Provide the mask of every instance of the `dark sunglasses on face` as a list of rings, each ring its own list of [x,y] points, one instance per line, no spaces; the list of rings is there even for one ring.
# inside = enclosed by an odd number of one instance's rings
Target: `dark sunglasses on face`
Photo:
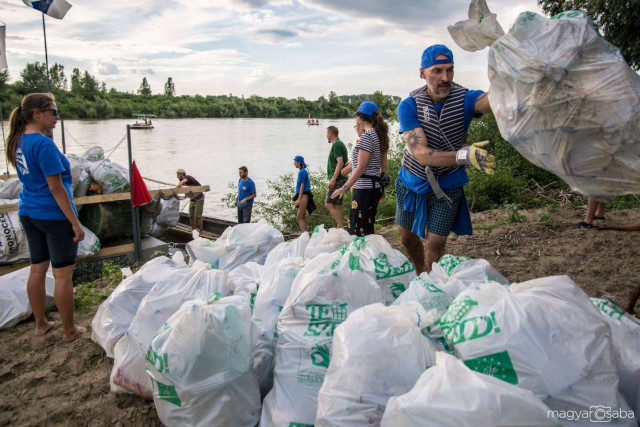
[[[46,109],[42,111],[47,111],[52,112],[50,113],[54,116],[58,116],[58,110],[56,109]]]

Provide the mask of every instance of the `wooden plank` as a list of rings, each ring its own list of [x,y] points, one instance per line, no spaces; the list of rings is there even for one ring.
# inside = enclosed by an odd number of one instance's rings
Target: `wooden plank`
[[[0,205],[0,214],[17,211],[18,209],[18,204],[16,203],[12,204],[8,204]]]
[[[6,180],[12,178],[17,178],[17,175],[15,174],[10,174],[8,175],[5,173],[1,174],[0,175],[0,179],[2,180]]]
[[[117,245],[119,246],[106,247],[99,250],[96,254],[86,258],[87,259],[93,259],[107,257],[111,256],[118,255],[130,252],[134,250],[134,243],[127,243],[129,244]]]
[[[120,201],[127,200],[131,200],[131,193],[126,192],[124,193],[118,193],[95,195],[89,196],[75,197],[73,201],[76,206],[81,205],[98,203]]]
[[[0,276],[10,273],[29,266],[31,262],[19,262],[21,263],[2,265],[0,267]]]

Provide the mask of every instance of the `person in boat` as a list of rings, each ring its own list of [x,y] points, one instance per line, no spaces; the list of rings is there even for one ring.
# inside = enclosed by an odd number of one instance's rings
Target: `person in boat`
[[[387,157],[389,146],[388,126],[381,114],[377,105],[371,101],[365,101],[360,106],[355,114],[355,127],[359,137],[359,142],[353,147],[351,155],[352,163],[352,175],[343,186],[335,190],[332,197],[341,197],[353,186],[351,209],[349,213],[349,233],[358,236],[365,236],[375,233],[375,223],[378,204],[383,195],[383,188],[382,173],[387,171]]]
[[[294,159],[294,165],[299,171],[296,184],[296,193],[292,199],[295,203],[295,207],[297,208],[297,221],[301,232],[307,231],[306,211],[311,214],[316,208],[311,190],[311,185],[306,163],[305,162],[303,156],[297,155]]]
[[[401,241],[418,274],[431,270],[432,263],[438,261],[445,252],[446,241],[451,231],[459,235],[472,235],[471,219],[463,188],[469,180],[464,167],[471,166],[490,175],[494,174],[495,158],[484,149],[489,142],[466,145],[467,131],[473,118],[478,118],[491,111],[488,94],[478,90],[469,90],[453,82],[454,60],[452,52],[445,45],[433,45],[423,51],[419,71],[426,84],[415,90],[399,104],[397,110],[401,133],[406,144],[403,154],[402,166],[395,184],[396,190],[396,221],[401,227]]]
[[[47,320],[45,313],[45,283],[47,270],[51,265],[55,283],[54,300],[60,314],[62,325],[62,338],[65,343],[79,339],[87,329],[76,325],[74,319],[74,295],[72,279],[79,242],[83,240],[85,234],[77,217],[77,211],[73,202],[72,180],[69,162],[49,137],[59,118],[54,96],[49,93],[33,93],[24,97],[19,106],[12,111],[10,118],[10,128],[6,146],[6,156],[9,163],[15,167],[23,188],[20,194],[18,208],[19,218],[25,233],[29,248],[31,265],[27,285],[27,294],[36,324],[35,336],[46,335],[56,324]]]
[[[324,204],[327,209],[335,220],[337,228],[343,228],[343,216],[342,203],[343,197],[332,198],[332,194],[337,188],[341,188],[346,182],[347,178],[341,175],[341,171],[348,159],[348,154],[347,149],[343,142],[338,138],[339,132],[337,127],[333,126],[329,126],[326,131],[327,140],[331,147],[327,164],[327,175],[329,180],[326,199]]]
[[[241,166],[238,172],[240,178],[238,182],[238,194],[236,198],[236,202],[238,219],[238,223],[249,223],[251,220],[251,216],[254,200],[257,194],[256,191],[256,187],[254,181],[248,176],[248,168],[245,166]]]
[[[190,198],[189,211],[190,224],[192,229],[197,229],[201,234],[203,230],[203,213],[204,201],[205,197],[203,192],[199,192],[194,194],[190,193],[186,195]],[[186,174],[185,169],[178,169],[176,172],[179,182],[176,187],[180,187],[201,186],[198,180],[191,176]]]
[[[315,121],[315,125],[319,125],[319,119],[316,119]]]

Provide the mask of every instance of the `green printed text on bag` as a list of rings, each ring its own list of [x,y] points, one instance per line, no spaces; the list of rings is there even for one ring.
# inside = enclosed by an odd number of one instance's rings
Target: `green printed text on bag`
[[[379,253],[378,257],[374,258],[374,264],[376,276],[376,280],[379,280],[391,277],[394,277],[410,273],[410,272],[414,271],[414,267],[412,263],[408,260],[403,264],[399,267],[394,267],[389,263],[387,255],[384,253]]]
[[[171,385],[167,385],[160,382],[152,378],[152,382],[155,383],[158,388],[158,397],[175,405],[181,407],[182,403],[176,391],[175,386]]]
[[[480,316],[468,318],[458,322],[452,323],[441,323],[441,327],[443,334],[449,343],[454,346],[467,341],[484,337],[492,333],[499,333],[500,329],[496,322],[495,311],[486,316]]]
[[[610,317],[621,321],[625,314],[624,310],[609,301],[595,298],[592,298],[591,301],[606,315]]]
[[[457,298],[452,303],[444,314],[441,319],[441,323],[451,324],[456,322],[463,318],[473,307],[479,304],[468,296],[466,294],[465,296]]]
[[[151,346],[149,346],[145,358],[149,363],[153,365],[156,370],[161,373],[169,373],[168,354],[166,353],[160,355],[154,352]]]
[[[518,378],[509,355],[507,351],[497,353],[483,356],[473,359],[465,360],[464,362],[466,366],[473,370],[484,374],[489,375],[514,385],[518,385]]]
[[[324,335],[329,336],[333,336],[335,328],[345,320],[347,316],[347,303],[334,302],[331,304],[310,304],[306,305],[305,310],[310,310],[311,317],[307,330],[304,334],[304,336],[319,336]]]
[[[450,254],[446,254],[438,261],[438,265],[445,271],[447,275],[451,275],[452,270],[464,262],[471,260],[472,258],[464,256],[455,256]]]

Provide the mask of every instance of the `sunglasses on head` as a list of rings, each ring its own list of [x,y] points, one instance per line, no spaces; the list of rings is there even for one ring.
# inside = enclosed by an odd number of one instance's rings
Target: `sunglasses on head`
[[[49,108],[50,109],[45,109],[41,111],[47,111],[52,112],[50,113],[54,116],[57,116],[58,115],[58,111],[57,109],[53,109]]]

